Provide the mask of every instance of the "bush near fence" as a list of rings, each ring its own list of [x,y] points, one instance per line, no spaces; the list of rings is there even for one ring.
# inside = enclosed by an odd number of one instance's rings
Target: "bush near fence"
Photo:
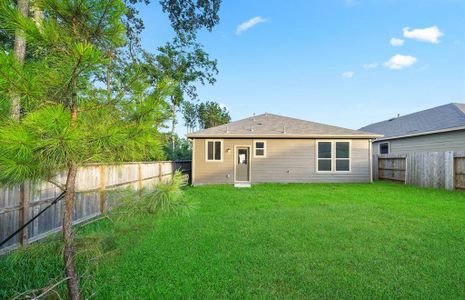
[[[446,152],[417,152],[402,154],[385,154],[373,156],[373,175],[375,180],[390,180],[418,186],[444,189],[451,190],[465,190],[465,152],[455,152],[450,151]]]
[[[138,190],[144,187],[149,187],[162,180],[172,175],[174,171],[179,169],[185,173],[190,174],[191,170],[191,161],[161,161],[159,162],[145,162],[125,163],[117,165],[91,164],[79,168],[76,180],[76,194],[74,210],[74,223],[80,223],[99,215],[111,207],[115,199],[113,193],[106,193],[112,189],[129,187]],[[39,182],[37,183],[26,183],[22,192],[18,186],[0,188],[0,241],[2,241],[52,202],[61,192],[57,186],[48,182]],[[7,243],[0,249],[0,253],[5,253],[21,245],[42,239],[54,232],[61,231],[63,211],[63,202],[60,201],[31,223],[23,233],[16,236]],[[58,175],[54,178],[55,182],[64,183],[66,179],[66,172]],[[24,193],[24,203],[20,201],[20,192]],[[24,211],[25,218],[22,217]]]

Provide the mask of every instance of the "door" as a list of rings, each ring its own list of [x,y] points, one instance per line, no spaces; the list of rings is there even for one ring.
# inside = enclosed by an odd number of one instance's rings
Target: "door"
[[[236,158],[236,173],[235,180],[238,182],[249,182],[249,148],[247,147],[238,147],[236,151],[237,151]]]

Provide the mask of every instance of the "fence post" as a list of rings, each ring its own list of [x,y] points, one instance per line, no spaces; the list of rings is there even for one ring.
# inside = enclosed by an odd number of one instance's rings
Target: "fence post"
[[[404,174],[404,184],[408,184],[410,182],[409,178],[410,174],[409,165],[410,161],[410,157],[409,154],[406,154],[404,162],[405,169]]]
[[[373,156],[372,154],[372,172],[373,180],[378,180],[378,155],[374,154]]]
[[[142,195],[142,170],[141,163],[138,163],[138,189],[139,197],[143,196]]]
[[[105,204],[105,168],[104,164],[99,166],[100,176],[99,197],[99,201],[100,213],[104,213],[106,209]]]
[[[20,192],[19,197],[20,209],[19,226],[23,226],[28,220],[28,211],[29,209],[28,200],[26,196],[25,188],[25,184],[23,182],[20,186]],[[28,231],[27,227],[26,227],[22,230],[20,240],[22,246],[27,245],[28,241]]]
[[[453,190],[454,188],[454,153],[453,151],[449,151],[444,153],[444,158],[445,164],[444,168],[445,174],[445,189],[448,190]]]
[[[161,182],[163,177],[163,167],[162,163],[163,164],[162,162],[158,162],[159,172],[159,182]]]

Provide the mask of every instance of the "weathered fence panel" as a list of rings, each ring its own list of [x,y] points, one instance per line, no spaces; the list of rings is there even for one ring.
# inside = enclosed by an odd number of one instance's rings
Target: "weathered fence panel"
[[[76,195],[73,220],[79,223],[94,217],[115,206],[118,196],[114,193],[107,192],[116,189],[129,187],[135,190],[153,187],[155,183],[165,180],[169,180],[174,171],[179,169],[189,175],[191,170],[190,161],[181,161],[177,162],[168,161],[164,162],[151,162],[129,163],[118,165],[108,165],[90,164],[79,168],[76,180]],[[20,215],[23,208],[20,203],[20,187],[0,188],[0,241],[2,241],[23,224]],[[38,183],[24,183],[24,191],[26,222],[36,215],[56,198],[61,192],[60,188],[49,182],[42,182]],[[63,213],[63,202],[60,201],[31,223],[27,228],[27,234],[25,242],[30,242],[38,240],[54,232],[61,230]],[[0,249],[0,254],[19,246],[21,242],[21,234],[18,234]],[[66,181],[66,173],[61,173],[54,178],[54,182],[62,184]]]
[[[396,181],[405,182],[406,178],[406,155],[401,155],[395,156],[393,155],[388,157],[383,155],[384,156],[379,156],[377,161],[378,169],[377,171],[379,179],[386,179]]]
[[[465,190],[465,154],[457,154],[454,158],[454,166],[455,178],[454,185],[455,189],[464,190]]]
[[[465,153],[448,151],[450,152],[418,152],[402,154],[391,154],[375,155],[373,166],[377,166],[377,169],[373,172],[375,180],[380,179],[392,180],[418,186],[452,190],[453,189],[465,189]]]

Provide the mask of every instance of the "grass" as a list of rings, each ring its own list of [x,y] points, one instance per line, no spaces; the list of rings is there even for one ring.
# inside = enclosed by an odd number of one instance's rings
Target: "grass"
[[[84,280],[86,294],[100,299],[127,298],[210,298],[435,298],[454,299],[465,298],[465,193],[424,189],[388,183],[370,184],[322,184],[256,185],[249,189],[235,189],[230,186],[205,186],[186,189],[185,195],[197,203],[197,209],[188,216],[143,217],[127,221],[137,225],[115,235],[111,242],[120,252],[102,257],[100,264],[89,273],[92,280]],[[41,246],[0,259],[0,298],[8,297],[17,292],[44,286],[62,273],[60,247]],[[103,221],[88,226],[79,232],[78,236],[89,236],[111,230],[108,222]],[[81,273],[85,268],[86,262],[79,262]],[[64,293],[64,286],[58,292]]]

